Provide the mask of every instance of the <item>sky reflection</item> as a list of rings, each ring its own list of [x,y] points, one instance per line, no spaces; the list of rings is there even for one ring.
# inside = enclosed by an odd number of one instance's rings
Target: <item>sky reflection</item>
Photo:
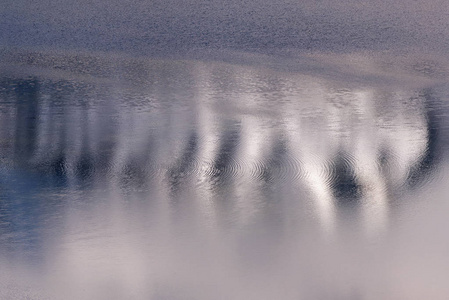
[[[419,71],[406,77],[384,78],[373,62],[373,68],[332,80],[316,71],[300,73],[271,68],[213,62],[157,60],[79,56],[75,67],[71,66],[72,56],[51,58],[30,53],[24,56],[10,56],[0,81],[0,259],[5,267],[0,273],[2,297],[85,299],[210,299],[220,297],[227,299],[421,299],[425,294],[441,300],[448,292],[443,280],[449,263],[443,250],[447,248],[443,229],[446,224],[443,180],[447,175],[446,144],[447,93],[439,77],[424,75]],[[101,68],[85,69],[86,61],[96,61]],[[47,67],[47,61],[69,62]],[[112,65],[116,73],[100,73]],[[327,62],[330,70],[338,70],[334,62]],[[27,69],[27,77],[21,74],[21,68]],[[354,77],[361,79],[355,83],[348,79]]]

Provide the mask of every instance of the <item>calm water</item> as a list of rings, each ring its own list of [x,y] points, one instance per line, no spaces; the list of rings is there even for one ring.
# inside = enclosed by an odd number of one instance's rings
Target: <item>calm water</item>
[[[4,50],[0,80],[0,291],[1,299],[446,299],[449,294],[448,185],[449,90],[446,81],[447,63],[442,57],[417,55],[321,54],[275,60],[265,55],[233,56],[234,63],[212,61],[136,58],[122,56]]]
[[[59,1],[2,0],[0,7],[0,299],[83,299],[207,300],[212,299],[349,300],[394,300],[449,299],[449,201],[449,25],[449,2],[444,0],[423,1],[405,0],[386,1],[194,0],[97,0]]]

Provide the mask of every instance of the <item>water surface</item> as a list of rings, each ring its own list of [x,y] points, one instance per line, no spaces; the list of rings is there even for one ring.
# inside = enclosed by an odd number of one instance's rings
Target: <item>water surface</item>
[[[80,52],[2,51],[0,78],[0,291],[1,299],[424,299],[446,299],[449,264],[447,232],[448,128],[448,107],[447,62],[442,56],[417,54],[404,56],[389,53],[311,54],[284,58],[256,54],[226,53],[221,60],[166,59]]]

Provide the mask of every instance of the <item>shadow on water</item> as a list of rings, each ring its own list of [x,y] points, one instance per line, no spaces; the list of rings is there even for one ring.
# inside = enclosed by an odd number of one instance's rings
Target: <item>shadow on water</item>
[[[218,187],[222,186],[226,186],[232,178],[233,174],[239,167],[236,162],[234,158],[235,157],[239,142],[239,137],[240,135],[238,125],[236,129],[231,124],[232,127],[228,129],[226,127],[220,139],[221,140],[218,152],[212,165],[212,169],[210,171],[211,175],[211,179],[214,185]]]
[[[332,171],[331,184],[333,191],[334,196],[337,200],[340,205],[345,206],[355,206],[357,200],[360,200],[361,196],[361,188],[359,184],[355,173],[354,168],[351,164],[351,162],[346,159],[346,155],[340,152],[334,159]]]
[[[276,141],[270,154],[267,156],[266,161],[261,163],[261,167],[258,171],[256,177],[260,177],[261,180],[265,182],[267,186],[274,182],[277,178],[285,176],[286,163],[286,159],[288,154],[288,150],[285,141],[280,138]]]
[[[408,184],[411,188],[419,188],[420,185],[425,183],[426,179],[432,177],[432,173],[438,166],[441,159],[442,152],[441,141],[441,133],[440,124],[443,120],[438,113],[438,109],[434,106],[441,101],[435,97],[431,89],[427,89],[420,92],[420,96],[425,99],[425,118],[427,122],[426,126],[427,132],[427,146],[425,152],[417,163],[411,167],[407,180]]]
[[[17,101],[16,104],[16,111],[17,117],[15,126],[16,130],[14,148],[17,162],[25,162],[29,160],[36,150],[37,126],[38,119],[39,93],[39,83],[37,79],[29,79],[27,80],[18,80],[13,83],[15,86],[14,90]]]
[[[180,158],[178,158],[173,167],[170,167],[167,173],[168,179],[170,185],[170,189],[173,194],[176,194],[179,189],[182,182],[194,172],[196,167],[195,163],[196,157],[198,150],[198,136],[193,132],[188,140],[184,150],[183,150]]]

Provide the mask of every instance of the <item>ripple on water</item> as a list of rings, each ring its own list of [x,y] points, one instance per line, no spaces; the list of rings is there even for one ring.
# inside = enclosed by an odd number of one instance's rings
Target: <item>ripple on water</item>
[[[401,187],[404,189],[409,189],[413,190],[420,189],[424,189],[429,186],[431,186],[431,183],[442,180],[443,173],[439,171],[439,166],[435,162],[433,157],[427,152],[420,158],[420,160],[413,165],[408,169],[407,175],[405,180]]]
[[[360,184],[357,179],[357,175],[355,171],[356,161],[355,157],[351,154],[343,152],[339,152],[336,156],[326,162],[327,167],[325,169],[328,174],[328,182],[333,192],[335,197],[341,202],[351,202],[360,198],[361,196],[361,188]]]
[[[245,169],[245,163],[242,162],[233,158],[228,158],[227,162],[228,163],[224,164],[217,160],[210,162],[205,163],[206,167],[206,174],[209,179],[213,182],[224,182],[236,180],[242,177]]]
[[[405,184],[403,176],[398,176],[397,174],[398,170],[404,169],[399,160],[399,158],[394,152],[383,149],[381,149],[378,154],[376,159],[376,163],[377,169],[386,182],[385,188],[392,190],[399,190],[405,187]]]

